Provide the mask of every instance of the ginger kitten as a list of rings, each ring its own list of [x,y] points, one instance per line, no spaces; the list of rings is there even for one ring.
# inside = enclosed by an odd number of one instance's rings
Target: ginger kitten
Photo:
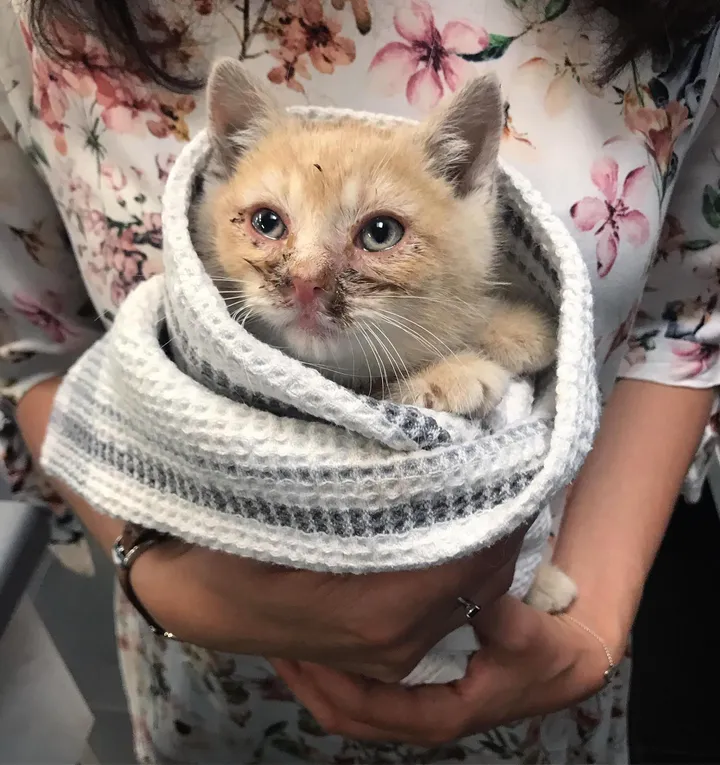
[[[552,363],[555,350],[555,328],[552,319],[528,304],[510,301],[500,293],[494,279],[499,251],[495,176],[503,122],[503,105],[499,85],[492,76],[473,80],[422,124],[381,125],[350,119],[329,122],[288,114],[237,60],[223,59],[214,66],[208,84],[209,129],[213,150],[193,222],[196,246],[234,317],[256,336],[348,387],[401,403],[462,414],[484,414],[498,404],[512,376],[538,372]],[[566,607],[574,596],[574,585],[559,571],[572,589],[551,596],[550,611]]]
[[[510,302],[498,295],[493,274],[497,251],[497,207],[494,179],[502,125],[502,104],[499,87],[493,78],[476,79],[464,88],[449,104],[420,126],[401,124],[386,127],[350,119],[340,122],[310,121],[286,114],[236,60],[226,59],[215,65],[208,86],[210,128],[215,154],[195,224],[199,248],[220,289],[249,331],[343,384],[399,402],[464,414],[485,413],[499,402],[512,375],[533,373],[551,364],[556,343],[552,320],[528,305]]]

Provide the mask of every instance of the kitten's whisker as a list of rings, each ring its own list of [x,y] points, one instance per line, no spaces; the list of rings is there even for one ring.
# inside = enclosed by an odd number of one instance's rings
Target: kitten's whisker
[[[371,395],[372,391],[372,386],[373,376],[371,366],[366,352],[363,346],[362,340],[360,340],[359,346],[365,360],[367,369],[368,383],[368,391],[367,395]]]
[[[305,361],[300,362],[306,366],[320,370],[322,370],[334,373],[338,372],[337,368],[319,364],[313,362]],[[343,376],[347,376],[354,379],[358,376],[354,375],[346,375],[343,371]]]
[[[381,394],[382,398],[385,398],[385,383],[383,373],[382,374],[381,362],[376,349],[371,339],[364,326],[364,322],[361,322],[357,325],[360,331],[367,342],[370,351],[378,364],[378,371],[381,377]],[[369,372],[372,380],[373,376],[370,366],[368,366]]]
[[[394,376],[394,380],[398,380],[400,378],[399,369],[394,360],[393,354],[392,353],[379,336],[375,329],[368,323],[365,325],[368,330],[377,341],[384,353],[391,366]],[[389,379],[388,384],[389,386]]]
[[[457,356],[454,350],[446,343],[433,333],[426,327],[421,324],[419,324],[406,316],[400,316],[399,314],[395,314],[391,311],[387,311],[386,315],[396,318],[411,324],[426,333],[430,337],[435,340],[447,349],[448,352],[453,356]],[[378,312],[382,314],[382,311]]]
[[[375,323],[375,330],[383,335],[389,346],[388,352],[392,361],[393,353],[402,366],[405,372],[404,377],[400,372],[399,367],[395,367],[396,379],[400,381],[406,381],[410,378],[411,374],[402,356],[391,339],[377,323]]]
[[[231,314],[231,318],[239,324],[243,329],[245,323],[252,312],[252,309],[246,307],[242,307]]]
[[[424,332],[430,337],[436,341],[446,349],[450,355],[457,357],[456,352],[446,344],[443,340],[433,333],[426,327],[406,317],[387,311],[383,311],[381,309],[376,312],[381,315],[390,316],[394,318],[408,323],[418,328]]]
[[[225,306],[229,314],[232,316],[233,310],[240,311],[245,307],[245,300],[237,300],[233,303],[229,303]]]
[[[421,346],[430,352],[432,358],[443,359],[446,355],[434,345],[413,330],[399,324],[388,318],[383,317],[383,321],[408,335],[412,338],[419,342]]]
[[[236,297],[231,300],[226,301],[226,305],[232,305],[245,304],[246,300],[244,296],[239,296],[237,297]]]
[[[363,325],[367,333],[369,344],[370,342],[370,349],[374,356],[378,364],[381,379],[382,395],[383,399],[387,397],[389,393],[389,382],[387,378],[387,370],[381,354],[378,350],[370,335],[371,331],[367,324],[363,323]],[[388,388],[388,390],[386,394],[386,384]]]
[[[485,318],[480,306],[471,304],[464,300],[455,296],[431,297],[416,295],[406,295],[381,296],[389,302],[396,300],[419,300],[430,303],[442,305],[446,307],[455,304],[465,308],[471,313],[480,318]]]
[[[252,309],[249,309],[242,320],[241,325],[240,323],[241,329],[245,329],[245,324],[252,314]]]
[[[350,341],[349,346],[351,354],[352,370],[351,378],[355,378],[355,364],[354,343]]]
[[[217,284],[218,282],[228,283],[240,287],[244,283],[240,280],[235,278],[226,277],[218,275],[213,274],[212,272],[207,272],[213,282]]]
[[[160,346],[160,350],[164,350],[165,348],[171,344],[172,340],[170,326],[168,322],[166,325],[166,329],[168,337],[167,341]]]

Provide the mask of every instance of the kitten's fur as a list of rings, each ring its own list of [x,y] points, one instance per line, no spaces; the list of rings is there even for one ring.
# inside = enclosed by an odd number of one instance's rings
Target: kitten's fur
[[[347,386],[407,404],[465,414],[485,413],[499,402],[512,375],[534,373],[553,363],[556,330],[550,318],[530,305],[509,300],[500,294],[494,280],[498,230],[495,178],[502,127],[502,101],[498,83],[491,76],[472,81],[424,124],[383,126],[351,119],[338,122],[311,121],[287,114],[236,60],[224,59],[214,66],[208,85],[209,125],[213,151],[194,221],[196,245],[231,311],[257,336]],[[404,237],[388,251],[370,252],[359,245],[358,232],[364,222],[380,214],[392,216],[404,226]],[[252,226],[254,213],[266,207],[278,213],[288,229],[281,239],[269,239]],[[563,610],[575,596],[574,585],[559,571],[562,582],[539,595],[545,610]],[[313,285],[310,308],[300,304],[297,283]]]

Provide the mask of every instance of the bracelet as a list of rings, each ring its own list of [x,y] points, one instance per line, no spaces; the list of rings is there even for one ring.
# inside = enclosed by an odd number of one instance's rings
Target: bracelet
[[[603,673],[604,684],[608,685],[612,679],[617,666],[614,660],[611,652],[604,640],[600,636],[587,626],[569,614],[565,613],[559,615],[570,621],[595,639],[601,646],[606,656],[609,665],[607,670]]]
[[[132,585],[130,577],[132,565],[141,554],[152,547],[169,539],[171,535],[151,529],[146,529],[132,523],[126,523],[122,533],[115,541],[112,547],[112,557],[119,583],[126,597],[153,633],[168,639],[178,640],[175,635],[163,629],[150,614],[138,598]]]

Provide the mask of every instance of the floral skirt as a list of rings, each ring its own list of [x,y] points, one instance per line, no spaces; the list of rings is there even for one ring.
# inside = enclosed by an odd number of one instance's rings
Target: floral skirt
[[[139,763],[243,763],[343,763],[478,763],[627,763],[626,706],[630,667],[627,659],[622,663],[612,684],[583,704],[545,717],[532,719],[432,749],[392,744],[358,742],[326,734],[275,675],[270,665],[261,658],[215,653],[153,635],[120,591],[116,591],[116,625],[121,667],[133,725],[135,749]]]

